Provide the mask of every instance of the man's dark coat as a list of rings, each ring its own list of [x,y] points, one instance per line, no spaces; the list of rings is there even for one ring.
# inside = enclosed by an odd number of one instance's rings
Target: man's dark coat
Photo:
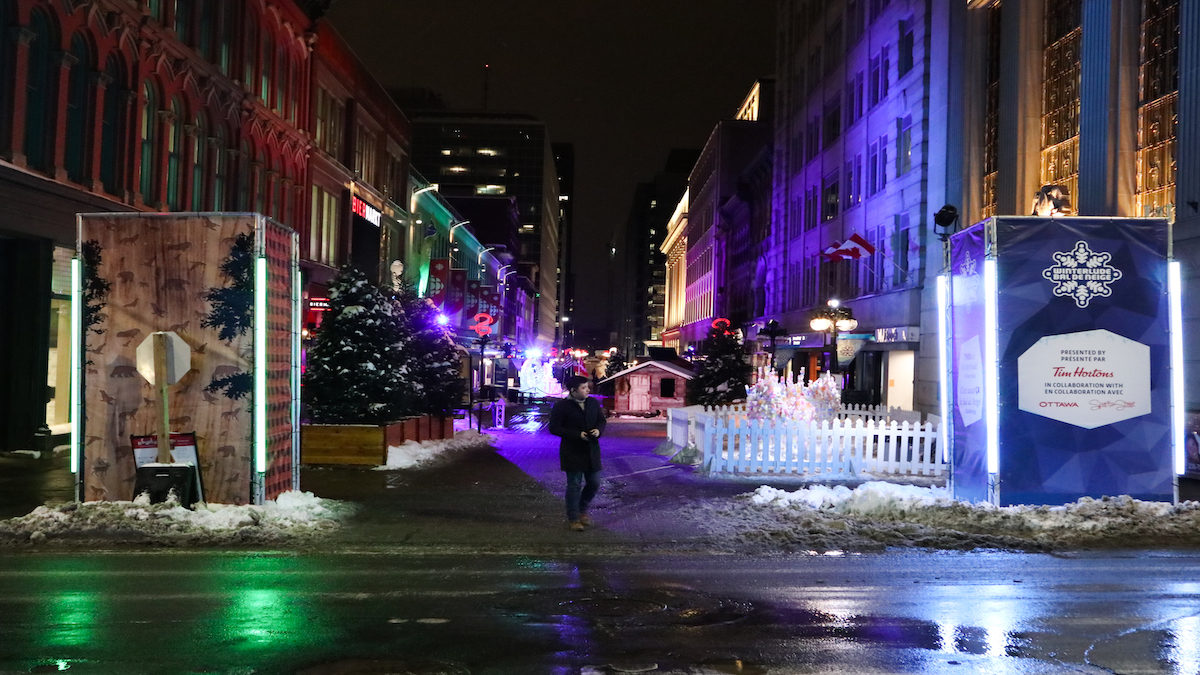
[[[555,403],[551,411],[549,422],[549,431],[560,438],[560,468],[565,472],[593,472],[601,470],[600,448],[598,439],[583,440],[581,433],[597,428],[603,435],[606,422],[604,413],[598,400],[590,397],[585,399],[583,408],[568,395]]]

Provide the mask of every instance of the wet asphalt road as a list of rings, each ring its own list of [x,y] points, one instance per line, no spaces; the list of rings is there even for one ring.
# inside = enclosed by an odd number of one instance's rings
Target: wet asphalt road
[[[613,424],[605,443],[607,483],[594,511],[599,526],[583,534],[566,531],[561,512],[562,481],[552,447],[534,418],[518,418],[515,430],[499,434],[498,451],[473,451],[429,469],[401,472],[330,469],[305,471],[304,487],[322,496],[359,501],[364,507],[342,532],[297,551],[140,550],[74,551],[0,550],[0,672],[189,673],[598,673],[625,672],[728,673],[1200,673],[1200,554],[1132,552],[1056,556],[993,552],[953,553],[902,551],[877,554],[747,556],[706,551],[702,534],[668,516],[693,497],[716,498],[746,491],[754,485],[704,480],[650,452],[663,436],[662,424]]]

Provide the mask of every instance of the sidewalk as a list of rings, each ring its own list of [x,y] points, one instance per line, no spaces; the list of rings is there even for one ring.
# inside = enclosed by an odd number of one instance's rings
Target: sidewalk
[[[611,423],[601,441],[604,465],[602,488],[590,511],[597,525],[583,533],[567,530],[563,502],[565,480],[558,464],[558,439],[544,430],[544,416],[532,410],[511,429],[484,430],[496,438],[494,446],[472,449],[421,468],[399,471],[375,471],[365,467],[302,467],[301,488],[322,497],[359,504],[358,513],[327,544],[365,549],[409,548],[424,552],[467,550],[483,552],[605,552],[647,549],[681,551],[703,547],[705,536],[700,519],[686,517],[686,511],[697,501],[751,492],[760,483],[737,480],[716,480],[697,475],[692,467],[672,464],[653,450],[666,439],[663,423],[627,420]],[[0,460],[0,519],[25,515],[43,503],[73,501],[72,478],[64,456],[43,460],[20,455],[1,455]]]
[[[38,506],[50,502],[74,501],[74,480],[69,468],[69,458],[64,454],[58,454],[48,458],[38,458],[16,453],[0,453],[0,520],[27,514]]]

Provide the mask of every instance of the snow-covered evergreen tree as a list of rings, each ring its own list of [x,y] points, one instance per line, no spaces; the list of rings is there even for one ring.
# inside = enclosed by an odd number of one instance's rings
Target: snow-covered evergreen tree
[[[402,279],[393,296],[401,329],[408,338],[402,357],[407,373],[403,383],[410,397],[413,413],[446,416],[460,406],[465,393],[465,382],[459,372],[460,354],[448,330],[437,322],[439,311],[427,298],[420,297],[413,285]]]
[[[409,340],[398,315],[396,303],[386,296],[355,268],[347,266],[341,269],[329,290],[329,309],[308,353],[303,392],[308,418],[319,423],[376,424],[394,420],[409,414],[411,388],[406,381],[410,377],[405,361]]]
[[[736,336],[722,328],[713,327],[710,331],[706,342],[705,357],[700,364],[697,374],[688,384],[687,401],[689,405],[724,405],[746,398],[746,386],[752,371],[750,364],[744,358],[743,349]]]

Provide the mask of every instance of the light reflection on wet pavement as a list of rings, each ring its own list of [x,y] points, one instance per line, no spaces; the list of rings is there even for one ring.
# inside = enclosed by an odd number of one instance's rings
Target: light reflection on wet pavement
[[[662,438],[662,424],[613,421],[603,441],[607,478],[598,527],[582,535],[561,527],[557,440],[542,431],[544,411],[513,413],[516,426],[495,431],[497,447],[463,463],[391,475],[367,471],[338,473],[348,494],[376,489],[367,509],[372,518],[355,537],[301,551],[0,552],[0,672],[296,672],[327,675],[350,673],[873,673],[1131,673],[1195,675],[1200,669],[1200,554],[1129,551],[1054,556],[999,552],[925,552],[908,550],[874,554],[743,556],[663,547],[682,525],[661,515],[672,491],[717,489],[648,451]]]

